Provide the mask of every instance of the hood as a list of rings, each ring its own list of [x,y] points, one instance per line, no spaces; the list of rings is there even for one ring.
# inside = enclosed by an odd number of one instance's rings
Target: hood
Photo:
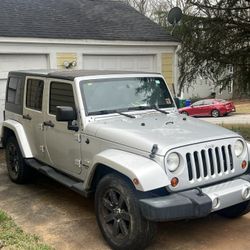
[[[137,115],[135,119],[119,116],[115,116],[103,118],[99,118],[94,121],[89,123],[86,128],[86,134],[97,137],[101,139],[110,141],[115,143],[145,151],[150,153],[154,144],[157,144],[158,148],[157,155],[165,155],[167,151],[173,148],[196,143],[238,136],[238,135],[231,131],[223,128],[200,120],[196,118],[187,117],[176,113],[166,114],[150,112],[145,114]]]

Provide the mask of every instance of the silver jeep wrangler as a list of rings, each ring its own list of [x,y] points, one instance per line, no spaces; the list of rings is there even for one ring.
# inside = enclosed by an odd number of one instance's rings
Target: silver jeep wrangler
[[[229,218],[241,216],[250,210],[250,176],[248,171],[250,147],[241,136],[228,130],[179,114],[163,77],[159,74],[97,71],[21,71],[9,73],[6,98],[5,118],[1,136],[6,152],[7,167],[10,179],[17,183],[24,183],[31,178],[34,169],[54,179],[86,197],[95,194],[95,212],[100,229],[104,237],[113,249],[141,249],[147,246],[156,232],[155,222],[186,219],[202,217],[214,212]]]

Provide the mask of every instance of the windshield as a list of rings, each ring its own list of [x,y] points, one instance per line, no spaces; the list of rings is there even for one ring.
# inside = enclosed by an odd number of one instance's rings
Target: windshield
[[[137,110],[140,109],[140,110],[147,109],[155,107],[162,108],[169,108],[174,107],[174,103],[168,90],[165,83],[162,78],[150,77],[144,77],[140,78],[130,78],[108,79],[88,80],[84,80],[80,82],[80,87],[83,98],[84,99],[88,115],[92,115],[112,113],[119,111]]]

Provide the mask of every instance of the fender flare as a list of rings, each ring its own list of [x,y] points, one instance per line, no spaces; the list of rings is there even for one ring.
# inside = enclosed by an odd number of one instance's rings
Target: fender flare
[[[139,181],[138,185],[133,184],[137,190],[145,192],[164,187],[169,185],[170,182],[164,170],[154,161],[145,157],[127,152],[119,150],[113,149],[108,149],[96,155],[94,158],[93,164],[87,179],[85,183],[87,189],[90,188],[92,179],[94,175],[97,165],[101,164],[105,165],[126,176],[130,179],[132,183],[136,177]]]
[[[15,135],[19,145],[21,151],[24,158],[33,158],[33,156],[28,140],[24,129],[21,123],[18,122],[13,120],[7,120],[3,122],[2,127],[2,133],[4,133],[4,128],[8,128],[13,131]]]
[[[250,142],[247,142],[248,154],[248,160],[250,164]]]

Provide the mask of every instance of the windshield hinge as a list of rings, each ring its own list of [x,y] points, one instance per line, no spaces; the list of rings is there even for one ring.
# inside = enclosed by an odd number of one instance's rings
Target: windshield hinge
[[[154,158],[158,150],[158,145],[156,144],[155,143],[152,147],[151,152],[150,156],[149,154],[150,158]]]
[[[75,140],[80,143],[81,143],[81,134],[75,134]]]

